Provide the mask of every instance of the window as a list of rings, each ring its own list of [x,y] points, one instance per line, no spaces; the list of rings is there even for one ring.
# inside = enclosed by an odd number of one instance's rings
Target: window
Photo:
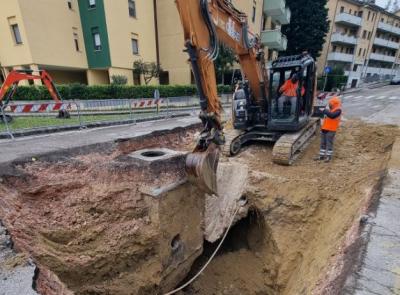
[[[337,47],[334,45],[332,51],[335,52],[336,52]]]
[[[366,49],[364,49],[363,56],[364,58],[366,55]]]
[[[68,0],[67,3],[69,9],[72,10],[72,0]]]
[[[371,38],[372,32],[368,32],[368,40],[372,39]]]
[[[353,72],[357,72],[358,66],[356,63],[353,67]]]
[[[96,8],[96,0],[88,0],[88,4],[90,9],[92,9]]]
[[[22,40],[20,32],[18,25],[19,24],[13,24],[12,26],[11,24],[11,29],[13,33],[15,43],[17,44],[21,44],[23,43]]]
[[[358,54],[358,56],[361,56],[362,52],[362,48],[360,48]]]
[[[139,39],[133,38],[131,39],[132,49],[133,54],[137,55],[138,53],[139,55],[138,40]]]
[[[136,8],[135,1],[133,0],[128,0],[129,14],[130,17],[135,17],[136,19]]]
[[[370,17],[371,11],[368,11],[367,21],[368,19],[369,21]]]
[[[340,11],[342,14],[344,11],[344,6],[341,6]]]
[[[255,23],[256,15],[256,6],[253,6],[252,11],[252,22]]]
[[[349,14],[352,14],[352,9],[350,9],[349,12]]]
[[[364,29],[362,37],[364,39],[366,39],[367,33],[366,29],[365,31]]]
[[[361,11],[358,12],[358,17],[362,18],[363,14],[363,12]]]
[[[101,51],[102,47],[101,46],[101,39],[98,27],[93,27],[91,31],[92,31],[93,42],[95,51]]]
[[[377,13],[373,13],[372,17],[372,21],[374,21],[376,14]]]
[[[78,33],[74,32],[73,34],[75,47],[76,51],[78,51],[79,53],[80,49],[79,44],[79,40]]]

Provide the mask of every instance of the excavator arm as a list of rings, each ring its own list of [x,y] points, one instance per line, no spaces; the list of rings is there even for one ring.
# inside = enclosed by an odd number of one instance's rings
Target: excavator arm
[[[188,155],[186,165],[189,176],[208,192],[216,192],[216,171],[219,159],[219,146],[224,144],[223,128],[221,119],[222,107],[218,96],[214,62],[218,56],[219,44],[223,44],[231,48],[238,57],[243,73],[248,81],[251,92],[252,103],[261,107],[266,107],[266,96],[268,84],[267,72],[265,68],[264,53],[257,37],[253,36],[248,30],[247,16],[234,8],[232,4],[225,0],[175,0],[183,27],[186,51],[188,54],[199,95],[201,109],[200,118],[204,127],[194,151]]]
[[[42,81],[48,90],[53,100],[61,103],[62,99],[49,74],[45,70],[38,71],[38,74],[33,74],[33,71],[18,70],[14,70],[9,73],[0,89],[0,106],[5,107],[10,101],[14,95],[20,81],[25,80],[42,80]]]

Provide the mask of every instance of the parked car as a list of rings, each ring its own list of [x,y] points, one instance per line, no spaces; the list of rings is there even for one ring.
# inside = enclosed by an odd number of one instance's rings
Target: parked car
[[[395,77],[391,80],[390,84],[393,85],[400,85],[400,77]]]

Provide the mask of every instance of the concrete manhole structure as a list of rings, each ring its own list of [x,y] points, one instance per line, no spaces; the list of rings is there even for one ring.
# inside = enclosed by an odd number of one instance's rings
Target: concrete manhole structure
[[[347,121],[338,135],[336,156],[332,164],[315,163],[312,159],[319,149],[317,139],[293,167],[284,167],[272,164],[271,147],[266,145],[251,146],[234,159],[222,159],[218,173],[218,197],[205,194],[187,180],[185,169],[185,157],[192,147],[192,141],[196,128],[180,129],[139,138],[44,155],[9,163],[0,167],[0,217],[12,242],[0,246],[0,253],[12,245],[19,255],[0,256],[0,291],[5,285],[3,278],[30,259],[37,268],[31,275],[36,293],[48,294],[164,294],[189,280],[208,260],[228,228],[235,211],[236,217],[219,252],[197,280],[178,294],[283,294],[339,294],[345,281],[349,258],[345,255],[357,239],[360,229],[359,217],[367,214],[385,176],[392,149],[398,130],[392,126],[366,125],[360,122]]]

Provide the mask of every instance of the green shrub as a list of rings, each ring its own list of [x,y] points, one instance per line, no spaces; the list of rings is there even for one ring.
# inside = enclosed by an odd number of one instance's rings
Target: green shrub
[[[112,75],[111,78],[112,84],[115,85],[126,85],[128,81],[128,78],[126,76],[122,75]]]
[[[169,97],[192,96],[197,95],[197,88],[193,85],[158,85],[142,86],[108,85],[104,85],[88,86],[80,84],[71,84],[69,85],[58,85],[57,88],[61,96],[65,100],[110,99],[122,99],[145,98],[153,98],[155,89],[159,89],[161,97]],[[43,86],[19,86],[12,100],[28,100],[32,101],[39,100],[50,100],[52,99],[47,89]],[[219,85],[218,90],[219,94],[232,92],[232,86],[227,86]]]

